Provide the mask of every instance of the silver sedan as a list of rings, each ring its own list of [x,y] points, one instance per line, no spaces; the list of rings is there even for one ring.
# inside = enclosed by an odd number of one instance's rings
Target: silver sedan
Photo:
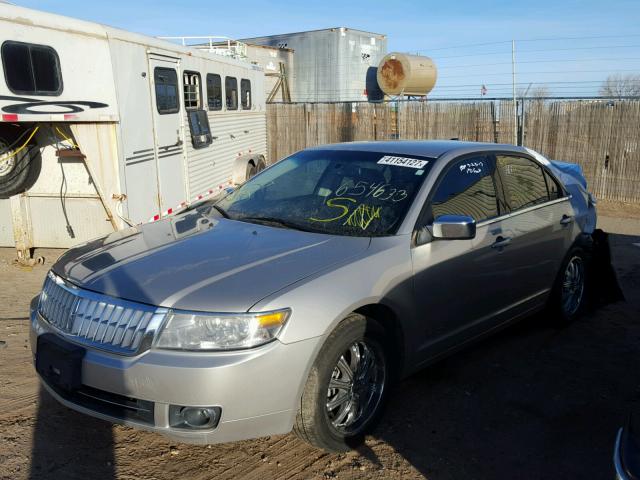
[[[594,205],[578,166],[550,161],[528,149],[511,145],[450,142],[373,142],[332,145],[303,150],[271,166],[222,199],[201,203],[171,218],[122,231],[71,249],[52,267],[41,294],[32,303],[32,347],[37,371],[45,388],[63,404],[87,414],[168,435],[176,441],[216,443],[294,431],[307,442],[330,451],[343,451],[358,443],[379,417],[391,384],[468,343],[544,308],[561,325],[575,320],[584,309],[586,280],[596,218]]]

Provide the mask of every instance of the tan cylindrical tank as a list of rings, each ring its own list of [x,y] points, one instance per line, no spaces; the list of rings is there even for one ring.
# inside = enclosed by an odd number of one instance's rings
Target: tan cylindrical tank
[[[393,52],[384,56],[379,65],[377,72],[377,80],[380,87],[385,94],[390,95],[425,95],[429,93],[435,85],[437,77],[437,69],[435,64],[429,57]]]

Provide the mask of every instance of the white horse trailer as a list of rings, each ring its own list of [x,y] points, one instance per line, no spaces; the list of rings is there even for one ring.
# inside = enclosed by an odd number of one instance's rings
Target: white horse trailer
[[[0,42],[2,74],[0,78],[0,246],[16,246],[19,259],[28,260],[33,247],[67,247],[133,224],[160,218],[203,196],[215,194],[231,184],[240,183],[266,165],[266,119],[263,69],[230,55],[225,56],[87,22],[0,3]]]

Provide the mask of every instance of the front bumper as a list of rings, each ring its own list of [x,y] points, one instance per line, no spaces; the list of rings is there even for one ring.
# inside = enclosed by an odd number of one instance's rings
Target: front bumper
[[[261,347],[245,351],[206,353],[165,351],[152,349],[134,357],[126,357],[88,348],[82,362],[82,388],[96,397],[107,401],[82,402],[76,393],[63,391],[41,379],[45,388],[61,403],[77,411],[112,422],[161,433],[179,442],[204,444],[227,442],[289,432],[292,427],[302,389],[313,359],[321,343],[320,337],[290,344],[275,341]],[[198,430],[170,427],[169,405],[192,406],[218,406],[223,410],[217,427],[207,430]],[[127,400],[152,407],[151,417],[144,420],[133,415],[115,415],[111,398]],[[57,333],[35,310],[32,303],[30,342],[35,359],[38,336],[48,332]]]

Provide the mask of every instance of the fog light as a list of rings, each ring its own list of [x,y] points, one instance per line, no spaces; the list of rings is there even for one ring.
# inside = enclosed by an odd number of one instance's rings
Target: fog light
[[[171,405],[169,411],[170,426],[174,428],[195,429],[208,429],[216,427],[220,419],[221,411],[221,407],[194,407]]]

